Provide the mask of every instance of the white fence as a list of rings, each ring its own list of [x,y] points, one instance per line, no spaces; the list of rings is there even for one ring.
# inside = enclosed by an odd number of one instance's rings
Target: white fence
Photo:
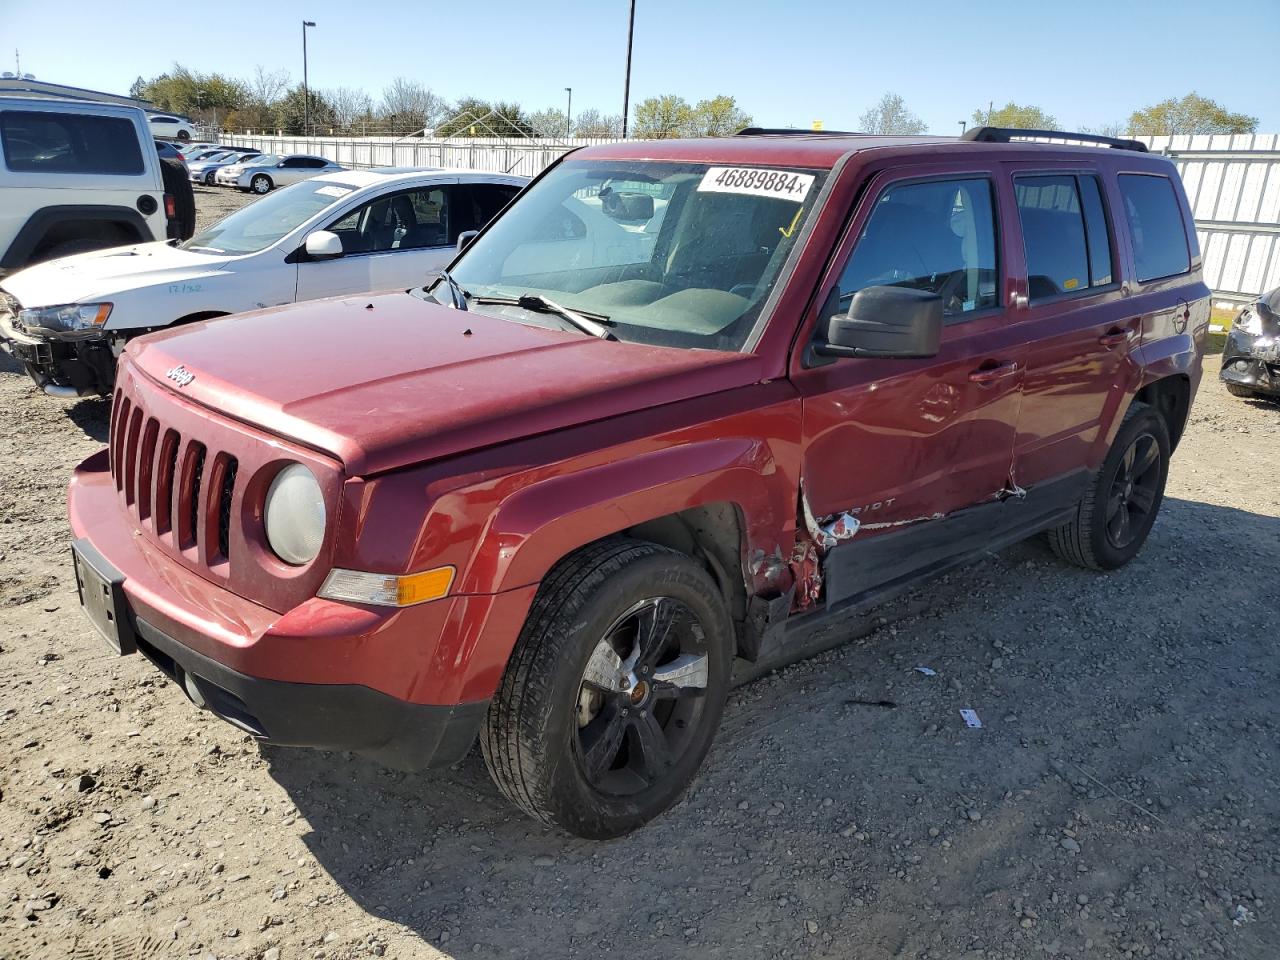
[[[1139,137],[1154,152],[1165,153],[1175,161],[1184,183],[1196,222],[1201,250],[1204,255],[1206,284],[1223,300],[1246,300],[1280,285],[1280,134],[1246,134],[1242,135]]]
[[[1190,200],[1205,261],[1206,284],[1223,300],[1246,300],[1280,285],[1280,134],[1252,135],[1137,137],[1153,151],[1168,154],[1178,166]],[[224,137],[224,141],[273,153],[305,153],[323,155],[349,167],[402,166],[433,166],[516,173],[532,177],[573,147],[616,142],[611,139],[532,140],[456,139],[433,141],[417,138],[284,137],[247,135]]]
[[[365,138],[232,135],[221,138],[222,142],[278,154],[303,153],[324,156],[350,168],[432,166],[518,174],[533,177],[570,149],[581,146],[619,142],[613,139],[591,138],[560,140],[496,140],[492,138],[464,139],[460,138],[438,141],[409,137],[371,137]]]

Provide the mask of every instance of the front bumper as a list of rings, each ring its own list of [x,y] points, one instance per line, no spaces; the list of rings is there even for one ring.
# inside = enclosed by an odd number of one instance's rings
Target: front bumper
[[[100,332],[87,335],[66,336],[21,330],[16,327],[12,313],[0,311],[0,347],[22,363],[37,385],[51,395],[67,398],[108,395],[114,387],[116,355],[107,336]]]
[[[1229,332],[1223,352],[1220,378],[1223,382],[1268,395],[1280,396],[1280,337],[1267,335],[1253,335],[1234,327]]]
[[[139,650],[201,706],[265,742],[356,752],[397,768],[412,770],[448,765],[463,756],[475,738],[536,587],[485,596],[458,596],[402,609],[354,605],[313,598],[283,614],[243,598],[185,568],[164,554],[123,508],[102,451],[77,468],[69,492],[69,518],[80,552],[100,557],[118,583],[126,620]]]

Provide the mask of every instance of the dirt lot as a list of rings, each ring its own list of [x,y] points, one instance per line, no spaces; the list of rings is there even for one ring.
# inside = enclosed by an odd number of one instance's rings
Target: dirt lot
[[[604,845],[570,840],[523,819],[497,797],[477,755],[442,775],[401,776],[344,756],[262,749],[232,728],[198,711],[141,658],[113,659],[79,613],[68,563],[63,491],[71,467],[105,440],[107,406],[98,400],[67,407],[37,394],[24,376],[0,364],[0,957],[121,958],[585,957],[590,956],[983,960],[1050,957],[1275,958],[1280,952],[1280,674],[1275,622],[1280,599],[1280,406],[1235,400],[1208,376],[1175,463],[1163,512],[1144,554],[1126,570],[1104,576],[1061,566],[1038,541],[1003,552],[848,627],[849,645],[737,690],[705,769],[681,805],[636,836]],[[959,709],[974,708],[985,726],[967,730]]]

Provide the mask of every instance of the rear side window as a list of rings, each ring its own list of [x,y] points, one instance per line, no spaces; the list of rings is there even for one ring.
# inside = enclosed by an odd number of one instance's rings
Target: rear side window
[[[936,293],[944,300],[944,313],[953,316],[997,306],[997,259],[991,186],[987,179],[962,179],[891,185],[878,198],[838,284],[838,302],[828,301],[826,317],[848,310],[853,295],[861,289],[877,285],[899,286]]]
[[[1118,176],[1120,191],[1123,198],[1133,244],[1137,280],[1144,281],[1185,273],[1190,269],[1189,249],[1180,207],[1171,181],[1165,176],[1126,174]]]
[[[1022,231],[1028,273],[1029,295],[1032,300],[1045,299],[1112,283],[1110,238],[1098,183],[1094,176],[1063,175],[1020,177],[1015,180],[1015,194]]]
[[[0,140],[8,169],[18,172],[128,175],[141,175],[145,169],[140,143],[133,123],[126,118],[30,111],[5,111],[0,114]]]

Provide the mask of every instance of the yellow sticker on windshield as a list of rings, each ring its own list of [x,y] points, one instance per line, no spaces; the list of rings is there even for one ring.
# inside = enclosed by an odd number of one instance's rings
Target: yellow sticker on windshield
[[[1080,285],[1080,281],[1075,278],[1064,280],[1064,289],[1069,290],[1074,290]]]
[[[730,193],[778,198],[799,203],[803,202],[815,180],[814,175],[756,168],[710,167],[697,188],[699,192]]]

